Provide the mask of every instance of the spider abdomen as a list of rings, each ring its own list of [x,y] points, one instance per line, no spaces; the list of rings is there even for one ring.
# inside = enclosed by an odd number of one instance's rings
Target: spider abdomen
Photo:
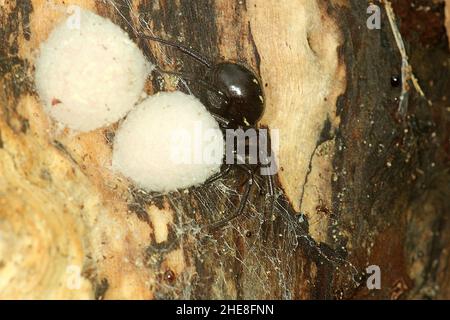
[[[213,66],[209,75],[209,82],[227,97],[226,101],[218,105],[211,101],[208,101],[210,105],[215,105],[216,109],[214,111],[232,121],[237,125],[248,126],[255,125],[262,115],[264,111],[264,98],[260,82],[254,73],[247,68],[239,64],[228,62],[223,62]]]

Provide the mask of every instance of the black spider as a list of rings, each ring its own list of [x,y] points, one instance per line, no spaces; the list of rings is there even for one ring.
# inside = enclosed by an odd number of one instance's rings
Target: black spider
[[[222,130],[231,129],[253,130],[259,139],[245,139],[245,155],[233,144],[232,152],[234,156],[233,164],[223,163],[221,171],[207,180],[206,185],[226,176],[233,166],[247,174],[247,178],[242,198],[236,210],[231,216],[209,225],[208,229],[215,230],[224,226],[237,217],[242,214],[255,181],[255,170],[267,167],[274,164],[268,163],[268,152],[272,153],[270,138],[265,130],[264,135],[256,124],[262,116],[265,108],[264,97],[260,81],[256,75],[248,68],[240,64],[226,61],[215,64],[211,64],[208,60],[192,50],[177,43],[162,39],[153,36],[141,34],[142,38],[158,42],[178,49],[201,63],[209,69],[204,79],[199,79],[181,73],[157,69],[158,71],[176,75],[189,81],[194,81],[207,89],[199,98],[219,124]],[[274,201],[274,183],[272,174],[265,174],[267,186],[266,200],[269,204],[269,217],[272,213]],[[255,147],[258,154],[256,158],[250,157],[248,151]]]

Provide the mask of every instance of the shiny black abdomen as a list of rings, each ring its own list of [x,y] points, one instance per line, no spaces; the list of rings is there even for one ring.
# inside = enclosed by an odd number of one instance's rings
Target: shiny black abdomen
[[[254,126],[261,117],[264,111],[264,97],[259,79],[255,75],[252,71],[239,64],[228,62],[224,62],[213,66],[207,76],[207,81],[225,95],[227,99],[218,99],[210,94],[207,99],[209,104],[212,108],[211,111],[216,113],[232,121],[235,125],[250,126]]]

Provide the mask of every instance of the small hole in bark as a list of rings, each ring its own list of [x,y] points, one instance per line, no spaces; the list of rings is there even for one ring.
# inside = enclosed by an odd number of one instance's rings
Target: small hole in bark
[[[176,277],[174,272],[172,270],[168,269],[164,274],[164,280],[170,283],[173,283],[174,282]]]

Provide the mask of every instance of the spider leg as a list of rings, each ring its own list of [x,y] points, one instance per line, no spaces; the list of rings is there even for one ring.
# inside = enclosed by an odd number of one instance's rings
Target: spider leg
[[[250,192],[254,183],[254,175],[251,169],[244,165],[236,165],[236,167],[246,172],[248,176],[248,179],[246,183],[244,192],[243,193],[242,198],[237,209],[233,215],[215,223],[211,224],[207,227],[210,231],[214,231],[223,227],[243,213],[246,203],[247,203]]]
[[[230,121],[225,118],[210,111],[210,112],[213,117],[219,124],[222,128],[226,129],[230,128]]]
[[[224,170],[222,170],[219,172],[215,174],[209,178],[203,183],[208,184],[209,184],[218,180],[224,177],[229,174],[231,167],[230,165],[227,165]]]
[[[271,175],[267,175],[266,178],[268,191],[266,194],[266,205],[268,201],[268,206],[265,208],[269,208],[268,209],[266,213],[266,215],[269,219],[273,213],[275,205],[275,196],[274,185],[273,176]]]
[[[258,131],[259,137],[259,161],[261,168],[261,175],[266,177],[266,185],[267,189],[265,197],[265,213],[266,218],[270,218],[273,213],[275,202],[274,174],[277,172],[272,170],[272,165],[277,164],[271,162],[275,160],[270,158],[269,157],[269,153],[272,157],[275,154],[273,153],[271,140],[269,132],[260,130]]]
[[[268,175],[266,176],[268,191],[266,195],[266,199],[268,197],[272,197],[272,199],[275,195],[274,184],[273,176],[272,175]]]
[[[178,43],[168,40],[163,39],[150,35],[141,33],[139,36],[143,37],[143,38],[161,43],[168,46],[174,47],[178,49],[182,52],[188,55],[204,65],[209,68],[211,68],[211,64],[206,58],[202,56],[198,53],[193,50]]]

